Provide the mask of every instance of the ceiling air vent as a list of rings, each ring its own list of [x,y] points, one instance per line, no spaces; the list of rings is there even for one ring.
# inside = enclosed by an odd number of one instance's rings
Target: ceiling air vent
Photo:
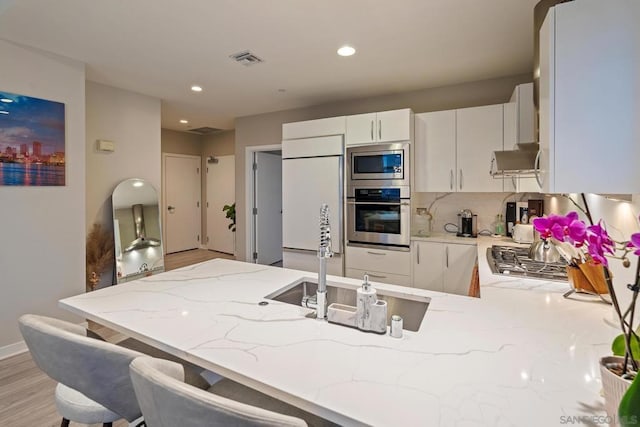
[[[247,50],[248,51],[244,51],[234,54],[230,55],[230,58],[241,64],[245,66],[249,66],[260,63],[264,61]]]
[[[223,129],[208,127],[201,127],[199,128],[190,129],[187,131],[191,132],[196,133],[203,135],[205,135],[216,132],[220,131]]]

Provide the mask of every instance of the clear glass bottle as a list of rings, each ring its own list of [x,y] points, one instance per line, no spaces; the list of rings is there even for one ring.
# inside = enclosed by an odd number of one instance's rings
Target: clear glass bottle
[[[427,237],[431,235],[432,229],[432,216],[426,208],[417,208],[415,214],[413,218],[414,231],[414,235],[422,237]]]
[[[495,230],[495,234],[498,235],[502,235],[506,234],[504,229],[505,225],[501,214],[497,214],[496,217]]]

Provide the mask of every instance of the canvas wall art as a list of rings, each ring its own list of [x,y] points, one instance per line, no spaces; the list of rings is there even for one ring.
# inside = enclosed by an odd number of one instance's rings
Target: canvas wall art
[[[65,107],[63,103],[0,91],[0,185],[7,186],[65,186]]]

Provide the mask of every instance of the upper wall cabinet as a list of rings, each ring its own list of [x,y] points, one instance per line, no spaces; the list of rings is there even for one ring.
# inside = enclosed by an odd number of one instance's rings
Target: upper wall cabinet
[[[282,124],[282,136],[283,140],[308,138],[322,136],[343,135],[346,129],[345,116],[338,116],[340,117],[335,117]]]
[[[492,151],[503,150],[503,104],[418,114],[415,119],[416,125],[416,141],[414,145],[414,192],[503,192],[503,179],[493,179],[490,173]]]
[[[355,145],[385,142],[404,141],[409,141],[413,139],[413,112],[409,109],[403,109],[374,113],[370,113],[346,116],[346,145]]]
[[[640,193],[640,169],[637,165],[640,154],[640,39],[640,0],[580,0],[557,5],[549,10],[540,32],[540,178],[544,192],[557,193],[589,192],[594,193]]]

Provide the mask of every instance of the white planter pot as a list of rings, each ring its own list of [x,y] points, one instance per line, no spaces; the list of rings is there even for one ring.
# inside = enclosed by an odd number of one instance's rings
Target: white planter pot
[[[619,404],[624,394],[631,384],[630,380],[623,379],[606,368],[606,365],[612,363],[618,363],[622,364],[624,361],[624,357],[612,356],[600,358],[600,369],[603,388],[605,401],[605,409],[611,421],[610,426],[615,426],[619,425],[617,421],[618,417],[618,410]]]

